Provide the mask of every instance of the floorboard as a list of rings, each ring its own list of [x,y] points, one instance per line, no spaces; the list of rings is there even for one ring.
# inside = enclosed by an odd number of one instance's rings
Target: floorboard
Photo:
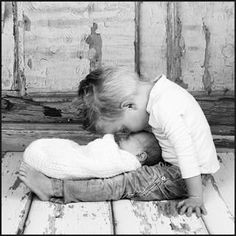
[[[17,177],[17,175],[21,161],[22,153],[16,152],[11,152],[5,154],[2,158],[2,218],[2,234],[16,234],[23,224],[30,205],[29,203],[31,194],[28,188],[23,184],[20,181]]]
[[[113,232],[112,220],[111,216],[110,203],[108,202],[85,202],[66,204],[61,204],[49,202],[44,202],[35,197],[32,204],[30,213],[27,220],[25,229],[24,234],[90,234],[112,234]]]
[[[114,216],[115,224],[116,225],[115,230],[116,234],[182,234],[208,234],[203,221],[195,216],[195,214],[190,217],[185,216],[187,215],[178,215],[176,208],[176,201],[152,201],[154,202],[146,201],[139,201],[121,200],[113,203]]]

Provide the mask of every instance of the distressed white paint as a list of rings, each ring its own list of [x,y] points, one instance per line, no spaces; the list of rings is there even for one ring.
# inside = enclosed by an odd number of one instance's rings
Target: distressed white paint
[[[214,178],[218,187],[219,190],[226,204],[230,211],[233,216],[235,215],[235,161],[234,150],[230,151],[232,152],[224,153],[218,153],[218,155],[220,159],[220,170],[216,173],[214,174]]]
[[[66,204],[60,204],[49,202],[44,202],[39,200],[35,198],[32,204],[31,210],[27,220],[25,229],[24,234],[90,234],[112,234],[112,225],[110,207],[109,202],[85,202]]]
[[[216,189],[217,189],[217,187],[213,187],[211,180],[210,179],[206,182],[206,186],[203,187],[203,192],[204,204],[207,211],[207,215],[203,215],[203,219],[208,230],[210,234],[223,234],[225,235],[230,234],[234,234],[234,230],[235,226],[234,218],[227,207],[222,197]]]
[[[121,200],[113,202],[114,215],[116,228],[116,234],[166,234],[207,234],[207,231],[202,220],[194,215],[190,218],[184,215],[178,215],[176,211],[174,215],[167,215],[168,213],[161,212],[157,206],[161,202],[144,201],[139,201]]]
[[[25,206],[27,202],[29,189],[22,183],[18,184],[17,175],[22,158],[22,153],[18,152],[10,152],[5,154],[4,158],[2,158],[2,210],[2,215],[1,219],[2,225],[2,234],[16,234],[18,227],[22,220],[24,213]]]
[[[185,45],[185,51],[182,60],[182,71],[183,81],[188,84],[188,90],[192,91],[195,90],[204,90],[202,81],[202,77],[204,73],[204,67],[202,67],[204,63],[206,41],[203,29],[203,21],[210,31],[210,40],[209,45],[210,57],[209,61],[210,67],[208,68],[213,82],[212,89],[215,90],[223,90],[225,89],[234,90],[234,10],[234,2],[178,2],[179,14],[182,26],[182,35]]]
[[[140,5],[140,15],[141,13],[140,20],[140,70],[142,75],[149,80],[152,81],[153,79],[161,74],[166,74],[167,63],[166,58],[166,28],[167,6],[167,2],[147,2],[143,1]]]
[[[121,64],[134,68],[134,2],[120,2],[116,3],[108,2],[44,2],[38,3],[28,2],[24,2],[23,5],[24,14],[31,20],[31,27],[30,31],[25,31],[25,45],[24,43],[26,85],[28,93],[38,91],[42,92],[61,91],[77,91],[78,83],[89,73],[91,52],[89,46],[85,41],[90,32],[93,22],[97,22],[98,28],[96,32],[101,34],[102,42],[102,64],[107,65]]]
[[[13,21],[12,6],[11,2],[5,2],[1,1],[2,13],[1,23],[2,25],[1,40],[2,38],[1,57],[2,55],[1,63],[2,67],[1,68],[1,76],[2,90],[11,90],[13,85],[14,85],[14,47],[15,45],[13,33]],[[7,5],[9,6],[10,13],[6,19],[4,20],[3,18],[6,4]]]

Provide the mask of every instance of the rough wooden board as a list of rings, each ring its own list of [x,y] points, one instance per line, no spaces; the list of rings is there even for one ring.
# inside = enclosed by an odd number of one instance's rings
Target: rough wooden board
[[[55,2],[36,2],[23,2],[23,8],[25,20],[25,49],[24,53],[26,65],[24,70],[26,79],[27,91],[76,91],[80,80],[94,67],[90,63],[95,59],[100,58],[102,63],[107,65],[122,64],[134,68],[134,2],[128,2]],[[99,38],[99,44],[94,39],[94,44],[88,41],[90,35],[90,39]],[[93,23],[97,25],[93,29]]]
[[[81,124],[48,124],[26,123],[2,123],[2,151],[24,151],[25,147],[35,140],[39,138],[54,137],[70,139],[82,145],[84,145],[93,140],[102,136],[85,130]],[[234,136],[214,136],[214,141],[217,147],[223,147],[234,148]]]
[[[127,200],[121,200],[113,202],[114,217],[115,225],[115,230],[116,234],[208,234],[204,224],[200,218],[199,219],[194,215],[190,217],[178,215],[175,206],[177,202],[171,201],[156,201],[150,202]]]
[[[213,175],[220,193],[224,200],[232,215],[234,216],[235,214],[235,203],[234,205],[235,197],[235,188],[234,190],[235,182],[235,162],[234,149],[233,151],[226,153],[218,153],[218,156],[220,161],[220,165],[221,167],[219,171]]]
[[[151,2],[142,1],[140,4],[140,65],[140,70],[142,76],[150,81],[152,81],[158,76],[163,73],[166,74],[166,65],[167,61],[166,54],[167,47],[166,42],[166,19],[167,15],[166,8],[166,2],[159,2],[155,1]]]
[[[81,123],[84,116],[84,105],[80,98],[79,100],[76,94],[50,94],[49,96],[41,97],[35,97],[29,96],[21,98],[10,96],[5,96],[1,98],[2,110],[2,121],[7,122],[23,122],[50,123],[48,122],[57,123]],[[222,130],[217,133],[226,134],[232,134],[234,130],[234,114],[235,109],[234,104],[234,94],[224,94],[222,90],[221,93],[213,93],[209,96],[199,93],[194,95],[199,103],[208,121],[211,126],[221,126]],[[227,128],[224,133],[224,127]]]
[[[18,171],[22,157],[22,153],[6,153],[2,161],[2,234],[17,234],[18,227],[21,223],[24,216],[26,212],[25,209],[29,194],[29,190],[24,184],[20,182],[16,175]]]
[[[208,2],[179,2],[180,19],[182,26],[182,40],[185,45],[185,49],[183,53],[182,62],[182,71],[183,79],[189,86],[189,90],[197,90],[204,89],[204,83],[208,82],[212,90],[221,89],[225,89],[234,90],[234,11],[234,2]],[[203,28],[204,24],[209,31],[209,43],[207,45]],[[201,81],[206,68],[209,68],[209,74],[205,78],[205,82]],[[206,51],[208,51],[207,56],[209,61],[209,65],[204,64],[204,59],[206,55]]]
[[[229,209],[226,205],[224,200],[219,191],[217,186],[212,178],[210,178],[205,182],[205,186],[203,186],[203,190],[204,202],[207,212],[207,214],[202,217],[207,228],[210,234],[223,234],[225,235],[230,234],[234,234],[234,230],[235,226],[234,219],[233,215],[230,213]]]
[[[2,124],[2,151],[24,151],[27,145],[28,145],[33,141],[40,138],[50,138],[55,137],[69,139],[73,140],[79,144],[84,145],[93,140],[97,138],[101,137],[101,135],[95,134],[84,130],[82,126],[78,124],[70,124],[66,125],[62,124],[30,124],[27,123],[23,124]]]
[[[2,63],[1,72],[1,77],[2,89],[8,90],[15,89],[14,78],[14,62],[15,58],[14,49],[15,45],[13,31],[13,17],[12,2],[8,1],[1,1],[2,15],[1,23],[2,25],[2,30],[1,35],[2,43],[1,54],[2,58],[1,63]]]
[[[110,204],[109,202],[85,202],[65,204],[61,204],[49,202],[44,202],[37,199],[39,198],[35,198],[32,204],[31,210],[27,220],[25,229],[24,234],[112,234],[113,232]]]

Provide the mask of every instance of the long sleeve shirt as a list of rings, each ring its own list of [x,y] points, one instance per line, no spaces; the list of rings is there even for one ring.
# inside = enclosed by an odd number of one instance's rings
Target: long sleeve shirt
[[[183,178],[190,178],[202,174],[215,173],[219,168],[219,164],[209,125],[203,112],[198,103],[190,93],[175,83],[169,80],[163,75],[157,80],[150,93],[146,110],[149,114],[149,124],[152,128],[152,131],[158,140],[162,150],[162,156],[165,161],[175,165],[179,166]]]

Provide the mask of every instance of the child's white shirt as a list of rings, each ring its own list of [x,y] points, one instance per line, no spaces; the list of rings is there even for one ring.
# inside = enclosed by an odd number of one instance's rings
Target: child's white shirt
[[[180,86],[169,80],[163,75],[162,75],[155,84],[150,93],[146,110],[150,114],[149,119],[149,124],[152,128],[152,131],[158,140],[162,150],[162,155],[164,160],[180,167],[181,173],[183,178],[190,178],[205,173],[215,173],[220,167],[217,159],[217,155],[210,128],[205,116],[199,105],[193,96]]]
[[[23,155],[23,160],[32,167],[50,177],[61,179],[92,178],[96,177],[101,178],[111,177],[121,173],[134,170],[140,167],[141,165],[137,158],[132,154],[119,148],[112,134],[107,134],[100,138],[96,139],[86,145],[80,145],[73,141],[68,139],[50,138],[39,139],[31,143],[26,149]]]

